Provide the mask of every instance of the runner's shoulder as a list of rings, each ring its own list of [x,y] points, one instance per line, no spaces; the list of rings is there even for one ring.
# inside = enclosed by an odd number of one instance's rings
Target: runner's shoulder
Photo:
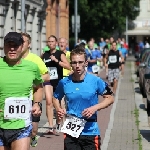
[[[40,62],[38,61],[43,62],[41,58],[37,55],[33,53],[29,53],[27,57],[26,56],[25,60],[29,60],[33,62],[37,63]]]
[[[33,62],[28,60],[22,59],[22,66],[33,70],[34,71],[35,69],[36,71],[38,67],[37,64],[36,64]]]

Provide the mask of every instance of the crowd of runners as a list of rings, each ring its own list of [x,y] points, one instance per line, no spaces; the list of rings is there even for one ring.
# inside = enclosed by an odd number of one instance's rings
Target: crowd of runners
[[[31,38],[29,34],[25,33],[9,32],[4,38],[4,50],[5,56],[0,59],[0,141],[0,150],[29,150],[30,146],[35,147],[38,143],[37,139],[38,125],[42,111],[43,92],[45,94],[46,104],[46,113],[49,124],[48,134],[55,134],[60,132],[64,132],[64,149],[67,150],[100,150],[100,132],[97,121],[97,112],[107,107],[113,103],[119,77],[124,75],[124,67],[125,61],[128,55],[128,46],[124,39],[118,38],[116,42],[113,38],[107,39],[100,38],[100,41],[97,45],[93,37],[89,41],[79,40],[78,42],[72,50],[68,51],[68,40],[62,37],[58,39],[53,35],[50,35],[47,41],[47,45],[43,50],[43,52],[40,57],[30,52]],[[103,81],[100,77],[99,74],[102,69],[105,69],[107,81]],[[53,124],[54,108],[56,113],[56,125]],[[103,101],[99,102],[98,95],[103,96]]]

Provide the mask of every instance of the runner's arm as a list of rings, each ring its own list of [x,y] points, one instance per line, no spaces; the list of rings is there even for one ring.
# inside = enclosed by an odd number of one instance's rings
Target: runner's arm
[[[121,62],[124,62],[124,57],[123,57],[121,52],[119,50],[120,59],[121,57]]]
[[[104,95],[103,97],[103,101],[96,105],[95,106],[98,111],[102,109],[106,108],[114,102],[114,97],[111,95]]]
[[[107,53],[104,60],[105,62],[103,63],[107,64],[108,59],[108,55]]]
[[[34,88],[33,93],[33,98],[34,102],[41,102],[43,98],[43,81],[41,76],[40,71],[37,65],[36,64],[35,77],[35,78],[33,82],[34,86],[33,90]]]
[[[102,60],[102,56],[100,52],[101,51],[98,51],[97,55],[97,59],[100,63]]]
[[[93,63],[97,62],[97,59],[94,59],[90,60],[86,60],[90,63]]]
[[[43,86],[44,85],[40,84],[36,86],[34,86],[33,94],[33,98],[34,102],[42,102],[43,96]]]
[[[42,80],[43,78],[44,82],[49,82],[50,80],[50,76],[47,71],[46,73],[42,75]]]
[[[65,55],[66,54],[61,54],[61,61],[58,62],[60,66],[61,66],[66,69],[71,70],[71,68],[70,64],[67,59]]]

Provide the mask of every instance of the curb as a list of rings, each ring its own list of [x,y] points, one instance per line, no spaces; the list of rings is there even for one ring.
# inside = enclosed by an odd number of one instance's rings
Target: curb
[[[134,62],[131,62],[131,75],[133,76],[131,76],[133,80],[134,80],[133,85],[135,92],[135,101],[136,107],[139,111],[139,130],[141,135],[142,141],[142,150],[149,150],[150,148],[150,142],[149,144],[150,136],[150,126],[148,124],[148,118],[146,110],[142,108],[145,108],[145,106],[143,102],[143,98],[141,94],[140,95],[139,84],[135,82],[137,82],[137,78],[135,74]]]

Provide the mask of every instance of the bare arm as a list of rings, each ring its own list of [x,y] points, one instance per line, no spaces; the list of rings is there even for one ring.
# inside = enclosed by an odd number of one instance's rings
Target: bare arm
[[[50,81],[50,76],[47,71],[46,73],[42,75],[42,80],[43,78],[44,82],[46,82]]]
[[[97,62],[97,59],[92,59],[94,60],[88,60],[89,63],[93,63]]]
[[[60,105],[59,100],[53,97],[52,101],[54,106],[56,110],[56,111],[61,109]]]
[[[102,60],[102,58],[97,58],[97,59],[100,63]]]
[[[39,85],[34,87],[33,96],[34,103],[35,102],[42,102],[43,96],[43,88],[42,84]]]
[[[70,64],[67,59],[65,55],[63,54],[61,54],[61,62],[60,60],[59,65],[66,69],[71,70],[71,68]]]
[[[66,113],[66,111],[65,110],[61,108],[59,101],[59,100],[53,97],[53,104],[55,108],[57,113],[58,119],[62,119],[63,117]]]
[[[124,59],[121,52],[119,52],[119,54],[121,58],[121,62],[125,61],[124,60]]]
[[[95,106],[98,111],[107,107],[113,103],[114,101],[114,97],[111,95],[105,95],[103,96],[104,100],[98,104],[95,105]]]
[[[112,95],[105,95],[103,96],[104,100],[103,101],[95,105],[85,109],[82,111],[82,116],[89,118],[97,111],[98,111],[107,107],[113,103],[114,101],[114,99]]]

